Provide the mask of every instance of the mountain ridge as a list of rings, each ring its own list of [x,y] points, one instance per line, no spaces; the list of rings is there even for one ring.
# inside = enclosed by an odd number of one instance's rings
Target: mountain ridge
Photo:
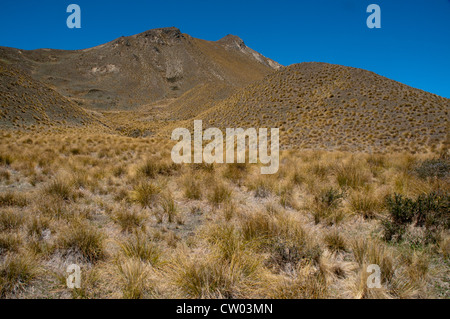
[[[233,48],[233,41],[208,41],[194,38],[181,32],[178,28],[170,27],[149,30],[132,36],[118,38],[107,43],[91,48],[69,51],[65,50],[43,49],[26,51],[12,48],[0,47],[0,58],[27,72],[34,78],[56,89],[60,94],[74,100],[83,106],[95,109],[132,109],[151,102],[178,97],[200,85],[207,83],[216,83],[225,84],[229,90],[252,82],[281,67],[278,63],[264,57],[241,42],[239,51]]]

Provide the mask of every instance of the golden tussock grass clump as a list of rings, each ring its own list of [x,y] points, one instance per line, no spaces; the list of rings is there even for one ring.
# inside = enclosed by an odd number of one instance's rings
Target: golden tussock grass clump
[[[27,253],[25,254],[8,254],[0,266],[0,295],[3,299],[7,294],[14,293],[18,293],[33,281],[38,276],[40,271],[38,262],[33,255]]]
[[[71,227],[67,227],[61,231],[57,244],[57,248],[64,250],[64,254],[80,254],[87,262],[95,262],[104,258],[105,256],[104,243],[105,237],[102,232],[84,221],[75,221],[72,222]]]
[[[112,219],[121,226],[121,230],[130,232],[138,228],[145,228],[145,223],[148,217],[145,212],[132,208],[121,206],[119,206],[118,210],[112,213],[113,214]]]

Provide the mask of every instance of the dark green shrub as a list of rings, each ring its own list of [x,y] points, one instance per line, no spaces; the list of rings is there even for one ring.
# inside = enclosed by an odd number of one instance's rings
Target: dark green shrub
[[[415,200],[410,199],[401,195],[395,194],[386,198],[386,206],[390,216],[382,222],[384,230],[384,238],[388,241],[401,241],[409,225],[413,225],[416,227],[423,227],[425,231],[425,237],[423,240],[425,244],[436,242],[437,236],[442,229],[448,230],[450,226],[450,209],[449,205],[450,199],[450,195],[440,192],[434,192],[427,194],[422,194]]]
[[[414,216],[415,205],[414,201],[408,198],[403,197],[403,196],[398,194],[394,194],[394,196],[386,197],[386,206],[394,223],[401,224],[407,224],[411,223]]]
[[[446,229],[450,229],[450,208],[449,204],[450,200],[450,196],[448,194],[444,194],[440,192],[433,192],[427,195],[424,194],[420,195],[416,201],[416,226],[423,227],[423,226],[429,231],[435,232],[440,228]]]

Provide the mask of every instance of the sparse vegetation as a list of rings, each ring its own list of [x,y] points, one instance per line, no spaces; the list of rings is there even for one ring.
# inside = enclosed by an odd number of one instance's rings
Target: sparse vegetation
[[[129,98],[108,96],[112,90],[95,89],[71,95],[70,100],[58,93],[58,83],[51,89],[31,76],[0,59],[0,294],[2,298],[436,298],[449,298],[448,280],[450,248],[449,221],[448,99],[413,89],[361,70],[320,63],[294,65],[272,74],[257,62],[257,73],[249,72],[247,60],[226,58],[220,44],[195,43],[210,56],[219,56],[228,75],[246,87],[214,81],[184,90],[175,78],[165,79],[172,87],[138,101],[131,98],[136,89],[121,88],[130,94]],[[260,164],[174,164],[170,157],[174,142],[167,138],[174,127],[189,127],[194,117],[204,120],[204,127],[279,127],[281,140],[280,169],[275,175],[260,175]],[[83,269],[82,288],[71,291],[65,285],[65,266],[73,262]],[[368,265],[380,266],[382,277],[382,289],[367,289]],[[26,63],[49,56],[44,49]],[[145,83],[136,74],[128,74],[139,83]],[[115,108],[104,111],[102,101]],[[93,103],[97,106],[95,111],[87,110]],[[64,64],[54,63],[52,69]]]

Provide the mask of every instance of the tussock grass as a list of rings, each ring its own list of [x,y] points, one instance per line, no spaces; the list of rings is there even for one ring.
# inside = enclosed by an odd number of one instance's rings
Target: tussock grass
[[[141,299],[145,297],[148,289],[149,272],[145,264],[141,260],[132,258],[124,261],[117,262],[117,267],[120,278],[121,285],[122,295],[124,299]]]
[[[254,191],[254,196],[258,198],[265,198],[269,196],[273,191],[274,193],[274,187],[275,189],[274,183],[271,177],[263,176],[259,176],[254,179],[251,180],[247,185],[247,186],[250,190]]]
[[[97,229],[85,222],[74,221],[72,227],[65,228],[60,234],[58,238],[57,247],[64,250],[66,254],[75,253],[79,253],[86,261],[94,263],[104,258],[105,256],[105,245],[104,241],[105,239],[104,234]]]
[[[73,199],[74,195],[74,192],[73,185],[67,181],[62,179],[63,178],[56,178],[47,185],[44,189],[44,193],[48,195],[54,196],[63,200],[68,200]]]
[[[258,269],[260,264],[249,256],[234,255],[230,261],[226,260],[217,260],[211,255],[188,259],[182,258],[177,260],[172,269],[172,278],[174,285],[180,289],[183,297],[198,299],[201,298],[222,298],[227,299],[245,297],[245,291],[255,283]]]
[[[161,197],[160,204],[162,209],[162,213],[167,216],[167,219],[169,223],[173,223],[178,213],[177,207],[172,194],[169,192],[165,192]]]
[[[139,174],[152,179],[156,178],[159,175],[168,176],[172,175],[180,169],[180,166],[170,161],[165,162],[159,161],[152,159],[148,159],[142,166],[138,168],[138,174]]]
[[[212,187],[211,191],[209,192],[208,197],[209,202],[215,206],[218,206],[223,203],[227,201],[231,198],[232,192],[229,187],[225,184],[217,181]]]
[[[370,176],[368,172],[364,169],[362,165],[357,163],[353,161],[346,163],[341,163],[335,166],[334,170],[336,175],[337,182],[341,188],[350,188],[357,189],[362,187],[368,184],[370,180]]]
[[[0,154],[9,154],[14,160],[10,165],[0,164],[0,171],[8,171],[9,179],[1,179],[2,195],[10,193],[0,206],[0,268],[4,271],[13,259],[33,257],[37,271],[27,272],[25,261],[11,273],[25,274],[1,278],[3,297],[55,298],[68,295],[65,290],[46,289],[51,272],[64,273],[65,269],[54,269],[73,261],[83,263],[83,287],[72,292],[73,298],[150,298],[162,296],[174,298],[449,298],[444,279],[448,271],[449,241],[446,204],[450,187],[446,177],[430,176],[420,177],[415,169],[429,159],[440,158],[437,153],[419,154],[396,153],[368,155],[360,153],[293,150],[281,151],[279,173],[269,176],[260,176],[258,165],[197,165],[170,167],[170,149],[173,144],[157,137],[139,139],[96,131],[62,130],[45,134],[34,131],[3,134]],[[378,263],[382,272],[382,289],[367,289],[367,267]],[[402,198],[389,204],[383,198],[396,194]],[[396,232],[389,241],[387,235],[389,222]],[[123,134],[133,131],[130,122]],[[279,124],[290,130],[289,121]],[[20,198],[26,198],[26,205],[18,204]],[[65,288],[65,277],[57,278]]]
[[[32,282],[39,274],[39,266],[34,256],[30,254],[10,254],[5,257],[5,259],[0,266],[0,297],[4,298],[6,296],[11,293],[16,293]]]
[[[10,181],[11,177],[11,175],[9,171],[5,169],[1,168],[0,169],[0,182],[2,181],[6,181],[6,182]]]
[[[129,232],[134,230],[137,228],[143,228],[144,224],[147,219],[147,217],[145,213],[136,209],[124,207],[122,207],[114,213],[112,217],[114,221],[118,223],[121,227],[123,231],[127,231]]]
[[[319,193],[315,195],[312,203],[310,208],[311,208],[315,223],[318,224],[322,221],[329,225],[337,224],[342,221],[344,217],[344,213],[342,209],[342,201],[345,195],[345,193],[335,188],[331,187],[327,187],[319,191]]]
[[[372,264],[377,265],[380,267],[382,278],[382,282],[386,283],[390,281],[393,277],[395,269],[394,266],[394,258],[391,251],[384,245],[381,243],[365,239],[359,239],[352,242],[351,247],[356,261],[361,265],[370,265]]]
[[[184,195],[187,199],[196,200],[201,200],[203,195],[202,184],[200,180],[194,175],[187,175],[184,180],[183,183],[184,191]]]
[[[223,176],[239,186],[242,185],[248,173],[249,169],[248,164],[235,163],[233,164],[227,165],[224,174],[223,172]]]
[[[314,266],[307,264],[301,267],[294,278],[284,278],[275,282],[267,289],[269,298],[280,299],[325,299],[329,297],[328,285],[324,276],[320,271],[316,270]]]
[[[347,244],[345,238],[340,234],[338,230],[333,230],[333,231],[326,234],[324,238],[324,240],[327,246],[331,251],[336,252],[344,251],[344,253],[347,249]]]
[[[12,164],[13,160],[11,156],[7,154],[0,154],[0,165],[4,165],[8,166]]]
[[[6,252],[17,252],[22,243],[22,241],[20,237],[16,234],[10,233],[1,233],[0,236],[0,255],[2,255]]]
[[[7,210],[2,210],[0,213],[0,230],[2,231],[11,230],[15,230],[24,224],[25,220],[22,213],[16,211],[11,209],[5,209]]]
[[[373,193],[365,191],[357,191],[352,193],[349,199],[350,208],[354,213],[362,215],[365,218],[374,218],[381,209],[382,207],[382,203]]]
[[[28,205],[28,200],[26,196],[22,194],[20,194],[13,192],[7,192],[5,193],[1,193],[0,196],[0,207],[11,206],[13,206],[24,207]]]
[[[158,203],[160,198],[161,188],[157,185],[155,183],[146,181],[142,181],[136,185],[130,195],[130,199],[135,202],[140,204],[143,208],[147,207],[149,208],[154,206]]]
[[[42,237],[44,231],[50,229],[51,220],[45,216],[33,215],[29,220],[27,224],[27,232],[29,236],[35,236]]]
[[[149,262],[153,266],[158,266],[161,262],[161,258],[162,252],[156,243],[152,242],[150,238],[141,232],[135,232],[131,238],[126,241],[120,243],[120,247],[123,255],[129,258],[136,258],[144,262]]]

